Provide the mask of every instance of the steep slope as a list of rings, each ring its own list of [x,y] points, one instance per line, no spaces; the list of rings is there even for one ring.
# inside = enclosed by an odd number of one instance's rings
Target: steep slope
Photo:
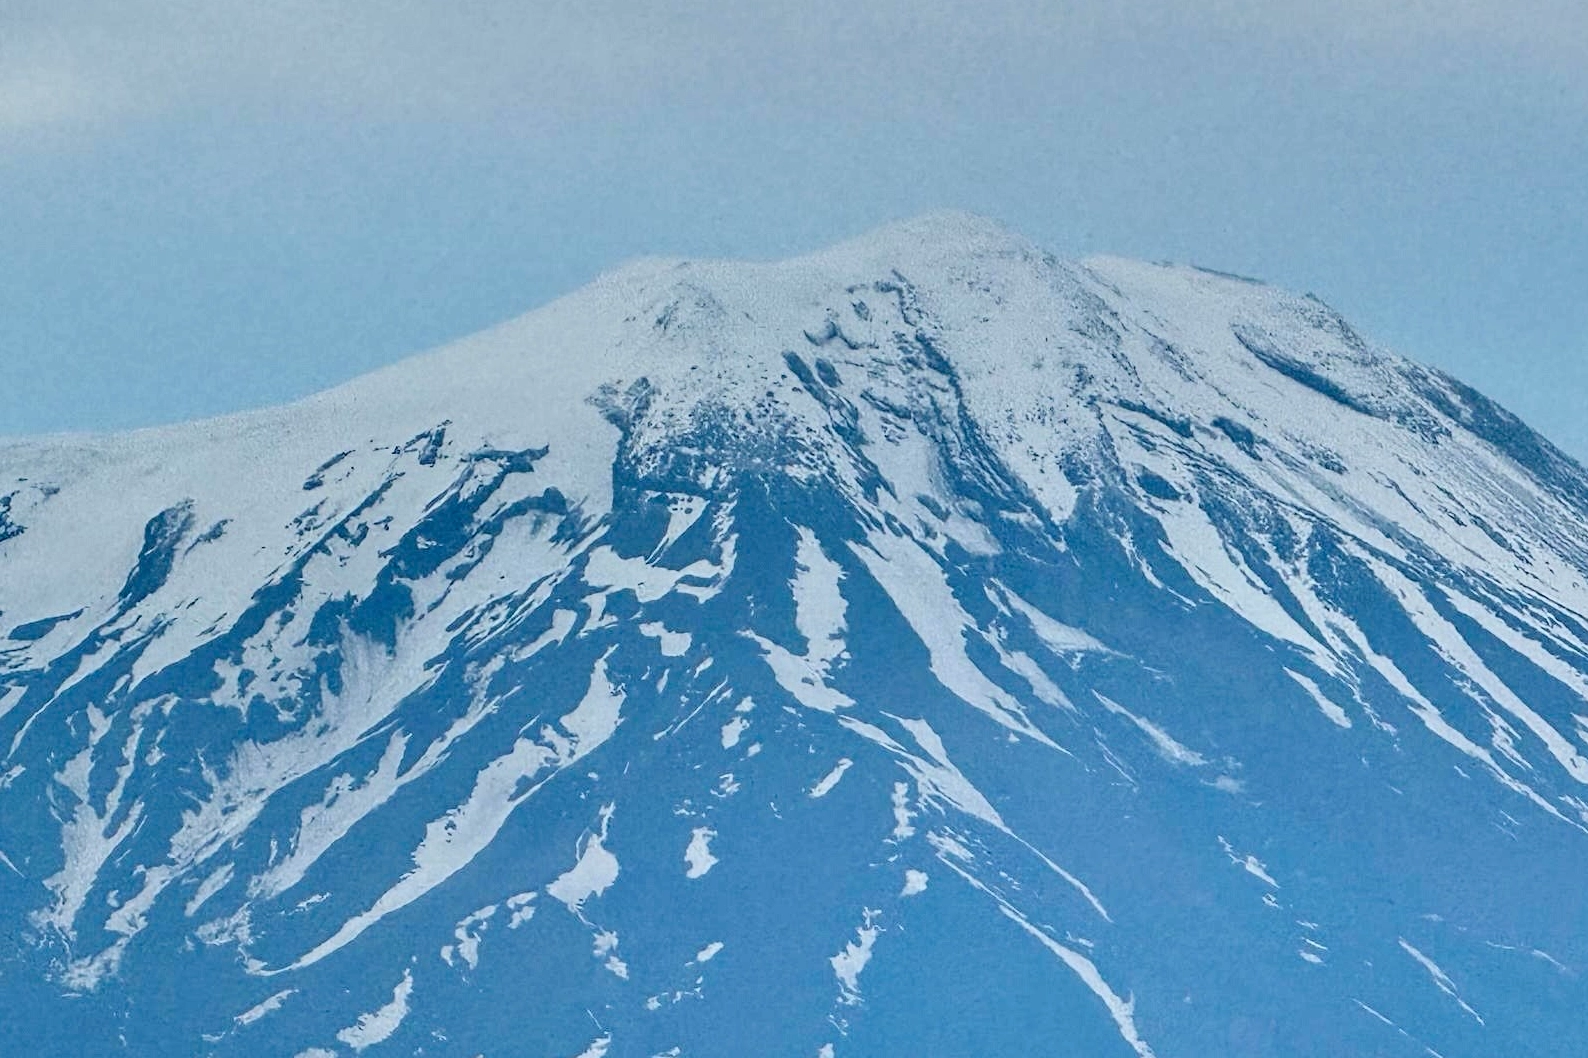
[[[1575,888],[1588,863],[1588,474],[1504,411],[1456,381],[1372,347],[1320,302],[1213,272],[1112,260],[1063,263],[979,218],[937,214],[784,264],[641,261],[520,320],[286,408],[130,435],[12,442],[0,448],[0,911],[0,1049],[6,1053],[587,1055],[1554,1055],[1588,1051],[1588,927]]]

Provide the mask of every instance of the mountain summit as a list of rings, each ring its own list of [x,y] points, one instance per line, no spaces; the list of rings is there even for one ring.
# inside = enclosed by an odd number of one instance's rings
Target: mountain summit
[[[1504,410],[1454,379],[1376,348],[1320,301],[1217,272],[1112,259],[1064,262],[981,218],[940,213],[785,263],[639,261],[523,318],[283,408],[131,434],[0,442],[0,1052],[50,1056],[520,1055],[551,1058],[983,1056],[1553,1056],[1588,1052],[1588,924],[1578,892],[1588,857],[1588,473]]]

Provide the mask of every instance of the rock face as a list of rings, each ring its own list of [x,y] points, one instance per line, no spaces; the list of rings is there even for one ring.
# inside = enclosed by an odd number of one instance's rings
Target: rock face
[[[1588,1052],[1588,474],[1502,409],[1452,379],[1374,348],[1319,301],[1211,272],[1114,260],[1063,263],[985,221],[945,214],[782,264],[641,261],[520,320],[290,407],[132,435],[9,441],[0,454],[0,1053],[54,1055],[797,1056],[1555,1056]]]

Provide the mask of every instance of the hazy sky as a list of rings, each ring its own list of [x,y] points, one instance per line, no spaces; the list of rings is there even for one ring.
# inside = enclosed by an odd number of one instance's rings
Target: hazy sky
[[[1588,11],[1582,0],[1209,0],[1200,3],[817,0],[778,5],[730,0],[436,0],[6,0],[0,7],[0,434],[147,424],[286,400],[525,310],[641,253],[778,257],[934,207],[960,207],[996,216],[1062,255],[1102,252],[1191,261],[1315,292],[1380,341],[1474,382],[1580,457],[1588,457]]]

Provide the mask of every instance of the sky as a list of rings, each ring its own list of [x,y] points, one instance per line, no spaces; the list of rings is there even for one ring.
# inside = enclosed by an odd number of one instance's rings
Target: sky
[[[637,255],[785,257],[930,209],[963,208],[993,216],[1064,257],[1105,253],[1202,264],[1317,294],[1378,342],[1476,384],[1582,460],[1588,458],[1588,11],[1582,0],[1054,0],[805,0],[801,4],[723,0],[385,0],[7,0],[0,8],[0,435],[152,425],[289,400],[528,310]]]

